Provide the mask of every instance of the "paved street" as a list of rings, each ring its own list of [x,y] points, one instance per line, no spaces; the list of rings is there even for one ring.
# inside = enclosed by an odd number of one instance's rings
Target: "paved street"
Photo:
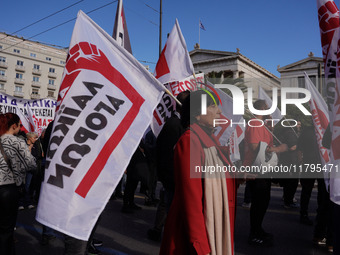
[[[270,204],[269,210],[265,218],[265,230],[274,234],[275,242],[273,247],[255,247],[247,245],[247,239],[249,232],[249,209],[242,208],[244,186],[242,185],[238,192],[238,203],[236,220],[235,241],[235,250],[237,255],[248,254],[287,254],[312,255],[330,254],[324,249],[314,247],[312,243],[313,227],[299,224],[299,209],[284,209],[282,206],[282,188],[278,187],[272,187],[272,198]],[[120,212],[122,204],[122,200],[114,200],[109,202],[102,215],[102,218],[96,231],[95,238],[102,240],[105,244],[99,248],[101,254],[132,255],[151,255],[158,254],[160,244],[156,242],[151,241],[146,238],[146,231],[152,225],[156,211],[156,207],[151,207],[143,206],[143,209],[132,214],[124,214]],[[17,229],[15,235],[17,240],[16,247],[17,255],[31,255],[36,254],[61,255],[63,251],[63,243],[60,235],[47,246],[41,246],[39,242],[41,235],[41,225],[35,221],[35,209],[19,211]],[[310,204],[310,210],[312,218],[314,220],[316,209],[316,197],[317,193],[314,189]],[[136,202],[142,206],[144,202],[141,194],[137,193]],[[300,195],[300,188],[295,196],[299,199]]]

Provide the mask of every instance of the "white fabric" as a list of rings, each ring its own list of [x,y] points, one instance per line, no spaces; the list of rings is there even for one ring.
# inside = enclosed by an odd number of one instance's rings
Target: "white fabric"
[[[118,2],[114,27],[113,33],[112,37],[116,40],[118,44],[125,48],[126,50],[132,54],[132,52],[128,31],[127,26],[124,9],[123,6],[123,2],[124,1],[120,0]]]
[[[339,35],[340,31],[339,22],[339,11],[333,0],[317,0],[317,5],[322,48],[324,62],[325,84],[327,88],[327,96],[330,125],[330,129],[332,133],[331,156],[331,163],[338,167],[340,166],[340,126],[339,122],[340,118],[339,109],[339,92],[340,86],[339,77],[340,77],[337,52],[338,52]],[[330,174],[330,197],[332,201],[340,205],[340,170],[335,171],[334,167]],[[333,76],[335,72],[337,79]]]
[[[228,121],[226,124],[222,124],[217,127],[215,133],[215,135],[219,141],[222,146],[225,146],[228,142],[233,132],[238,124],[237,123],[243,122],[243,116],[241,115],[234,115],[233,112],[233,98],[220,89],[215,88],[216,91],[220,98],[222,103],[219,107],[221,108],[222,113],[220,117],[220,119],[224,119]],[[209,82],[208,81],[208,85],[215,86]]]
[[[40,132],[38,132],[37,128],[35,124],[34,116],[31,109],[28,105],[26,105],[28,116],[29,123],[31,131],[31,132],[41,133],[41,129]]]
[[[159,102],[163,87],[132,55],[118,45],[116,41],[81,11],[79,11],[70,44],[70,55],[66,64],[58,102],[58,107],[50,141],[50,146],[46,161],[45,179],[43,183],[36,218],[41,223],[68,235],[83,240],[88,240],[90,233],[124,172],[132,155],[136,149],[151,119],[153,110]]]
[[[166,120],[172,116],[176,113],[176,103],[174,99],[168,94],[164,93],[163,97],[157,106],[154,112],[154,116],[150,125],[153,133],[156,137],[158,136],[166,121]],[[194,76],[187,77],[183,80],[178,81],[167,84],[164,86],[176,97],[180,93],[186,90],[196,91],[198,86],[199,86],[198,82],[204,82],[204,73],[196,74],[196,80]]]
[[[235,162],[241,160],[241,156],[239,148],[239,144],[241,143],[245,136],[245,127],[242,125],[237,125],[235,129],[230,137],[229,141],[230,151],[230,158],[232,162]],[[243,117],[240,121],[241,122],[243,121]]]
[[[259,99],[265,100],[268,107],[271,108],[272,104],[272,100],[267,94],[262,87],[259,87]],[[281,110],[280,112],[279,108],[276,108],[274,112],[270,115],[272,115],[272,119],[279,119],[275,121],[274,122],[275,126],[283,117],[281,114]]]
[[[262,167],[266,167],[264,168],[268,169],[277,165],[278,163],[278,157],[276,153],[274,152],[266,152],[266,150],[268,146],[268,144],[264,142],[260,142],[259,146],[259,150],[257,155],[252,165],[254,166],[258,166],[260,171],[261,166]]]
[[[225,173],[216,171],[213,175],[207,174],[204,179],[204,216],[207,233],[211,251],[210,255],[217,255],[221,254],[226,255],[231,255],[233,254],[231,238],[232,234],[230,225],[228,189],[227,188]],[[216,147],[211,147],[207,148],[204,148],[205,160],[205,166],[222,166],[224,165],[217,152]]]
[[[33,122],[36,128],[35,133],[36,132],[40,135],[42,130],[47,128],[48,124],[54,119],[56,104],[56,100],[52,99],[47,99],[31,100],[18,98],[8,95],[4,93],[0,92],[0,113],[4,113],[11,112],[15,113],[19,116],[23,126],[27,132],[34,132],[31,128],[29,119],[28,118],[28,107],[30,108]]]
[[[306,73],[304,73],[305,77],[305,81],[306,89],[310,91],[311,95],[311,99],[309,102],[310,109],[312,114],[312,118],[318,146],[322,165],[327,167],[327,164],[330,163],[329,151],[324,147],[322,145],[322,139],[329,123],[329,118],[328,111],[326,103]],[[325,170],[325,179],[329,179],[328,174]]]
[[[159,81],[164,84],[169,82],[178,81],[182,80],[194,74],[194,68],[189,55],[187,48],[186,43],[182,34],[177,18],[175,24],[169,36],[162,52],[156,66],[154,74]]]

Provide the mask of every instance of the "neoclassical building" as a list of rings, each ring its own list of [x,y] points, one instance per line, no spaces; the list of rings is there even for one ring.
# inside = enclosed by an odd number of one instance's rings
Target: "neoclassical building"
[[[323,86],[324,80],[324,67],[323,58],[319,57],[315,57],[311,51],[308,55],[308,57],[290,64],[286,65],[282,67],[278,66],[278,71],[281,77],[281,87],[296,87],[305,88],[305,83],[304,72],[306,72],[309,77],[314,84],[321,93],[322,90],[322,95],[326,95],[325,86]]]
[[[253,88],[253,98],[258,98],[258,90],[260,86],[270,95],[273,87],[280,88],[280,79],[273,74],[240,53],[239,49],[235,52],[220,51],[201,49],[196,45],[194,50],[189,53],[196,72],[203,72],[209,77],[214,77],[213,82],[216,83],[221,83],[226,78],[230,78],[230,80],[242,78],[245,86]]]

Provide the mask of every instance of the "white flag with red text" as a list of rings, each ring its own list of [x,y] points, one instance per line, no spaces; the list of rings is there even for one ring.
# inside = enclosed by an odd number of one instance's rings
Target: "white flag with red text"
[[[321,159],[323,166],[330,163],[330,159],[328,150],[322,146],[322,139],[329,123],[329,117],[326,103],[306,73],[304,73],[305,79],[306,89],[310,91],[311,95],[311,100],[310,98],[309,104],[312,116],[315,132],[317,139],[317,143],[319,147],[319,151]]]
[[[16,107],[16,112],[20,119],[22,125],[21,130],[25,132],[25,133],[29,132],[33,132],[32,129],[32,128],[29,121],[24,114],[20,109],[21,108]]]
[[[175,81],[179,81],[184,79],[194,74],[194,68],[187,49],[186,43],[182,34],[177,18],[175,24],[169,36],[160,56],[155,69],[154,76],[163,84]]]
[[[239,146],[245,136],[245,126],[243,125],[237,125],[231,136],[229,141],[230,153],[230,158],[232,162],[237,162],[235,161],[241,160],[241,155]],[[243,122],[243,118],[239,121],[242,122]]]
[[[267,105],[271,110],[272,106],[273,108],[272,103],[273,105],[272,100],[265,91],[262,87],[259,87],[259,99],[265,100]],[[281,114],[281,112],[277,106],[275,110],[272,114],[271,113],[273,121],[274,125],[275,125],[284,117]]]
[[[35,117],[32,112],[31,108],[27,105],[26,105],[28,117],[30,127],[31,131],[31,132],[35,132],[40,134],[41,133],[41,129],[40,132],[38,131],[36,126],[35,123],[37,121]]]
[[[118,44],[125,48],[126,50],[132,54],[132,50],[129,37],[127,26],[124,9],[123,6],[123,0],[118,0],[118,2],[115,20],[114,28],[112,37],[118,42]]]
[[[220,107],[222,112],[220,116],[221,121],[218,122],[222,123],[216,128],[215,135],[216,137],[219,141],[222,146],[228,145],[229,139],[236,128],[241,122],[244,124],[243,116],[241,115],[234,115],[233,112],[233,98],[220,89],[213,87],[215,86],[211,83],[209,81],[207,85],[212,86],[207,88],[209,89],[214,88],[215,91],[213,91],[220,99]]]
[[[69,48],[69,55],[66,63],[59,95],[56,115],[50,140],[50,145],[46,160],[45,178],[42,187],[38,206],[36,219],[43,224],[75,238],[87,241],[94,226],[120,179],[151,120],[153,111],[160,99],[164,88],[133,56],[117,44],[115,40],[85,14],[79,11]]]
[[[329,114],[330,128],[332,134],[331,153],[331,162],[333,165],[338,167],[340,164],[340,127],[339,104],[340,97],[339,94],[340,87],[339,78],[340,78],[338,61],[339,57],[339,53],[338,49],[340,33],[339,10],[333,0],[317,0],[318,15],[321,39],[323,57],[324,63],[325,83],[327,94],[327,105]],[[330,172],[330,197],[333,202],[340,204],[340,172],[334,170]]]
[[[175,113],[176,109],[176,105],[175,101],[171,96],[166,93],[164,93],[163,97],[157,106],[154,112],[154,117],[150,125],[153,132],[156,137],[157,137],[166,121],[169,118]],[[176,97],[180,93],[187,90],[196,91],[198,86],[200,82],[204,83],[204,73],[200,73],[195,76],[191,76],[183,80],[169,83],[164,86]]]

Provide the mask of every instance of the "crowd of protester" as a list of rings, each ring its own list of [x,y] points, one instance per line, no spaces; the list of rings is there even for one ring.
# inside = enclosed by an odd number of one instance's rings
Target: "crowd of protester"
[[[276,178],[269,174],[259,175],[240,175],[233,173],[217,173],[212,177],[194,170],[195,165],[203,166],[216,165],[224,166],[234,164],[230,161],[228,147],[220,145],[214,134],[213,120],[220,117],[221,111],[210,94],[207,98],[207,114],[201,114],[201,108],[203,91],[192,92],[184,91],[177,96],[182,105],[177,104],[175,115],[168,119],[157,139],[150,130],[141,140],[123,176],[110,199],[123,199],[122,213],[131,214],[143,208],[134,201],[136,189],[140,185],[140,192],[145,193],[145,206],[157,206],[154,225],[147,231],[147,238],[161,243],[160,254],[210,254],[225,255],[234,254],[234,235],[236,211],[236,200],[237,188],[242,183],[246,183],[243,207],[249,208],[250,221],[248,243],[257,246],[272,246],[275,236],[262,228],[270,201],[272,183],[283,186],[283,207],[288,210],[300,210],[300,224],[314,225],[314,221],[309,216],[308,207],[312,191],[316,182],[318,190],[317,203],[318,208],[315,223],[313,241],[315,245],[327,247],[328,251],[333,252],[333,247],[338,245],[334,239],[333,204],[329,198],[328,188],[322,175],[313,173],[306,176],[297,174]],[[14,231],[18,210],[33,209],[38,202],[41,183],[44,178],[44,160],[48,150],[48,144],[53,122],[39,137],[37,133],[31,132],[26,133],[21,131],[20,119],[15,113],[0,114],[1,155],[0,160],[0,254],[14,255]],[[242,151],[241,156],[243,166],[255,165],[261,146],[265,146],[266,156],[278,155],[278,165],[293,165],[322,164],[313,126],[302,126],[300,121],[295,128],[287,128],[280,132],[279,139],[273,135],[273,129],[269,126],[256,127],[246,126],[244,143],[240,147]],[[93,238],[99,219],[87,243],[65,235],[65,254],[100,254],[96,247],[103,243]],[[41,245],[48,245],[50,240],[55,239],[54,230],[43,225]],[[257,100],[253,107],[258,110],[267,110],[268,106],[264,100]],[[299,182],[302,188],[299,205],[296,193]],[[157,181],[161,182],[162,186],[158,200],[156,192]],[[270,116],[254,115],[254,119],[264,121]]]

